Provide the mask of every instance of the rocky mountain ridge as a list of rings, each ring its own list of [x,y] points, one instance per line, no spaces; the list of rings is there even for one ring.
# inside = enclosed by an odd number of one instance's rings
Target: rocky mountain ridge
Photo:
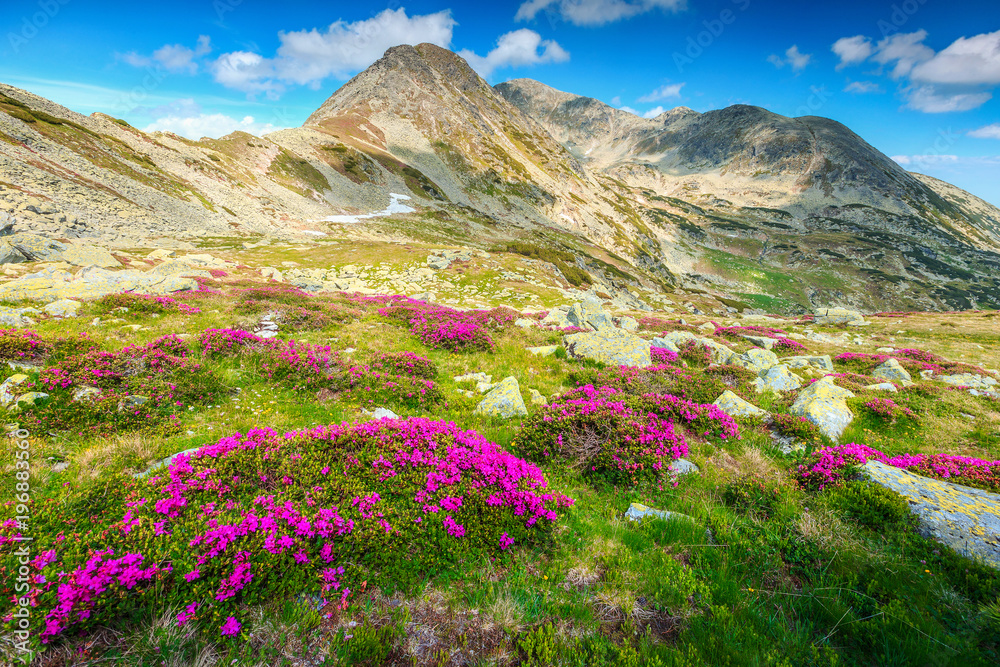
[[[10,231],[41,233],[52,239],[83,239],[114,247],[192,246],[214,237],[252,244],[272,238],[420,239],[486,249],[500,243],[522,243],[571,258],[572,268],[626,286],[684,285],[712,291],[752,309],[797,311],[834,303],[872,308],[956,308],[1000,305],[1000,288],[991,277],[1000,266],[1000,210],[942,181],[908,173],[836,121],[815,117],[790,119],[745,104],[703,114],[681,107],[649,120],[524,78],[491,87],[458,56],[437,46],[398,46],[335,92],[301,127],[257,137],[239,131],[219,139],[190,140],[166,133],[148,135],[104,114],[83,116],[26,92],[0,84],[0,211],[17,220]],[[410,193],[413,213],[344,224],[324,222],[330,216],[384,209],[390,193]]]

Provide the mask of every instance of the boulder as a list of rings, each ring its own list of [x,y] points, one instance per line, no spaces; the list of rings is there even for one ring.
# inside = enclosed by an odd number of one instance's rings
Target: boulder
[[[9,408],[11,410],[21,410],[40,406],[43,402],[49,398],[49,394],[42,392],[32,391],[18,396],[14,402]]]
[[[734,354],[727,363],[742,367],[760,374],[778,364],[778,358],[776,354],[768,350],[758,348],[754,348],[742,354]]]
[[[695,522],[694,518],[684,514],[680,513],[663,510],[658,510],[639,503],[633,502],[625,513],[625,517],[633,521],[638,521],[644,518],[656,518],[666,520],[677,519],[687,521]]]
[[[137,395],[128,395],[121,399],[118,405],[118,411],[120,412],[136,408],[148,402],[149,398],[145,396]]]
[[[17,389],[29,379],[27,375],[19,373],[7,378],[0,386],[0,405],[9,406],[15,402],[19,393]]]
[[[567,311],[558,308],[550,311],[542,321],[543,325],[552,326],[558,328],[566,328],[573,326],[567,317]]]
[[[566,316],[571,326],[598,331],[614,328],[614,323],[611,315],[604,311],[601,301],[595,297],[589,297],[580,302],[573,304]]]
[[[365,409],[362,410],[362,414],[366,417],[373,420],[390,419],[397,419],[400,417],[393,411],[386,408],[379,407],[372,411]]]
[[[618,325],[620,329],[630,332],[634,332],[638,330],[639,324],[637,320],[630,316],[624,316],[619,318]]]
[[[693,341],[697,344],[707,346],[711,352],[711,359],[713,363],[722,364],[732,363],[732,359],[738,355],[730,348],[711,339],[702,337],[686,331],[674,331],[666,334],[662,337],[653,339],[652,344],[658,347],[664,347],[675,352],[679,351],[679,347],[689,341]]]
[[[945,375],[937,375],[933,376],[934,379],[951,385],[960,386],[967,386],[975,389],[988,390],[997,384],[996,378],[970,373],[961,373],[963,374]]]
[[[18,251],[29,261],[58,261],[62,258],[62,254],[68,247],[63,243],[30,233],[15,233],[4,238],[5,242]]]
[[[670,340],[665,338],[661,338],[657,337],[651,341],[651,346],[666,349],[676,353],[679,352],[679,348],[674,342]]]
[[[831,377],[826,376],[808,386],[801,392],[789,411],[792,415],[804,417],[818,426],[821,433],[836,441],[855,417],[846,404],[846,399],[856,396],[852,392],[836,385]]]
[[[283,282],[283,276],[282,272],[278,269],[273,267],[263,267],[260,270],[260,275],[266,279],[273,280],[277,282]]]
[[[890,382],[897,382],[905,386],[912,385],[913,383],[909,372],[901,366],[897,359],[891,358],[877,367],[872,373],[872,377],[882,380],[886,380]]]
[[[766,349],[770,351],[778,340],[764,336],[752,335],[743,335],[742,337],[750,342],[757,347]]]
[[[673,475],[678,476],[696,473],[700,471],[699,467],[695,464],[685,459],[681,458],[674,461],[669,465],[669,470]]]
[[[894,383],[888,382],[884,382],[866,386],[865,388],[870,390],[885,391],[892,393],[897,393],[898,391]]]
[[[782,363],[786,364],[791,368],[805,368],[811,366],[818,369],[832,372],[834,368],[830,355],[821,355],[819,356],[794,356],[781,358]]]
[[[28,261],[28,258],[6,240],[0,241],[0,265],[4,264],[21,263]]]
[[[567,352],[575,358],[586,358],[614,366],[648,367],[652,364],[650,354],[650,342],[636,336],[613,328],[587,333],[577,333],[564,336],[564,342]]]
[[[514,325],[520,328],[525,328],[523,329],[532,328],[536,325],[536,320],[529,318],[519,318],[515,320]]]
[[[518,381],[513,377],[508,377],[496,385],[483,399],[474,410],[474,414],[504,418],[509,418],[527,415],[527,410],[520,392]]]
[[[741,416],[763,416],[768,413],[741,398],[730,390],[726,390],[721,396],[716,399],[713,403],[728,415],[736,417]]]
[[[62,260],[77,266],[99,266],[103,268],[118,268],[122,266],[120,262],[115,258],[111,254],[107,249],[90,245],[78,245],[74,244],[67,247],[62,254]]]
[[[925,477],[875,461],[868,461],[863,468],[863,473],[874,482],[898,493],[908,500],[911,512],[918,517],[920,533],[943,544],[970,558],[978,559],[995,568],[1000,568],[1000,508],[1000,494]]]
[[[815,313],[815,324],[820,325],[833,325],[837,324],[860,325],[868,324],[860,312],[839,307],[825,308],[818,309]]]
[[[469,373],[452,378],[457,382],[466,382],[473,381],[478,383],[485,382],[492,382],[492,375],[480,372]]]
[[[535,356],[539,356],[543,357],[550,356],[555,353],[559,346],[555,345],[545,346],[529,347],[525,349]]]
[[[787,365],[783,364],[779,364],[763,371],[760,376],[754,381],[758,394],[768,389],[778,392],[788,391],[799,389],[802,385],[802,378],[792,373]]]
[[[174,257],[176,253],[172,250],[164,249],[156,249],[149,253],[146,257],[147,259],[156,260],[162,260]]]
[[[324,281],[314,278],[300,276],[289,280],[290,284],[306,292],[320,292],[324,290]]]
[[[70,317],[76,317],[80,308],[82,307],[82,302],[68,299],[63,299],[46,305],[40,309],[51,317],[65,318]]]

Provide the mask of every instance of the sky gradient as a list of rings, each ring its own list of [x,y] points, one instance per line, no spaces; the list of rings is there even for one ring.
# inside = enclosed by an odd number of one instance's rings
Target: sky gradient
[[[459,51],[491,84],[523,76],[647,116],[681,105],[703,112],[737,103],[753,104],[787,116],[818,115],[838,120],[908,169],[944,179],[1000,206],[1000,19],[996,0],[805,3],[756,0],[531,0],[474,7],[448,1],[325,3],[286,1],[278,4],[255,0],[176,0],[171,3],[138,3],[115,0],[6,0],[0,7],[0,81],[34,92],[82,113],[105,112],[147,130],[168,130],[191,137],[220,136],[238,128],[257,134],[301,124],[333,91],[395,44],[431,42]]]

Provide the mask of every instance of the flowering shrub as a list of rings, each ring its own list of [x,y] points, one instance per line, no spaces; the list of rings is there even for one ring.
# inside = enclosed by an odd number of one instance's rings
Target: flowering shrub
[[[253,351],[258,351],[274,345],[270,342],[246,331],[237,329],[207,329],[200,334],[198,340],[200,350],[203,356],[208,357],[216,356],[227,357]]]
[[[678,358],[678,353],[666,348],[662,348],[654,346],[650,347],[650,355],[653,362],[658,365],[670,364],[676,362]]]
[[[117,352],[94,350],[75,356],[69,356],[42,371],[34,387],[51,395],[44,405],[30,408],[18,417],[26,428],[39,431],[69,430],[80,435],[94,435],[141,429],[174,429],[177,424],[177,414],[187,405],[201,405],[215,402],[226,389],[216,374],[187,357],[187,343],[175,336],[164,336],[146,345],[129,345]]]
[[[269,350],[262,364],[263,371],[269,379],[282,383],[294,389],[305,389],[314,390],[330,387],[331,377],[336,370],[339,362],[329,346],[312,345],[291,340],[275,346]]]
[[[258,314],[275,308],[276,304],[288,306],[305,306],[315,301],[314,297],[297,288],[288,286],[256,286],[234,290],[229,294],[235,301],[235,310],[240,313],[247,314]]]
[[[798,466],[799,481],[805,488],[822,489],[854,475],[860,466],[871,460],[926,476],[944,479],[957,483],[993,491],[1000,491],[1000,460],[992,461],[968,457],[939,454],[907,454],[891,457],[880,451],[861,444],[851,443],[821,449],[813,453],[811,463]]]
[[[679,357],[692,364],[699,366],[706,366],[712,362],[712,349],[708,346],[691,339],[686,341],[679,346]]]
[[[875,398],[861,403],[862,409],[868,414],[882,421],[889,423],[894,423],[901,419],[917,422],[919,417],[909,408],[905,406],[899,405],[891,399],[885,398]]]
[[[387,404],[412,408],[428,409],[444,401],[444,395],[433,381],[409,375],[400,375],[373,369],[367,366],[351,366],[339,373],[330,385],[332,389],[341,391],[344,400],[367,406],[383,406]]]
[[[779,337],[773,347],[776,352],[782,351],[793,352],[799,352],[807,350],[806,346],[799,342],[785,337]]]
[[[848,367],[865,373],[869,373],[890,358],[894,358],[913,375],[925,370],[930,370],[937,374],[966,373],[986,374],[985,370],[980,367],[960,362],[949,361],[935,354],[920,350],[912,349],[900,349],[888,354],[843,353],[833,358]]]
[[[713,334],[734,341],[741,341],[745,335],[762,336],[776,338],[787,335],[786,330],[754,325],[748,325],[744,326],[717,327]]]
[[[177,301],[173,297],[126,292],[125,293],[109,294],[96,300],[95,304],[100,312],[107,313],[119,308],[127,308],[130,313],[146,314],[176,312],[189,315],[201,313],[200,309]]]
[[[391,373],[397,375],[402,375],[433,380],[438,374],[437,366],[427,358],[410,352],[402,352],[398,353],[380,353],[369,363],[370,369]]]
[[[772,425],[777,432],[782,435],[805,441],[814,441],[818,439],[820,435],[818,426],[806,418],[795,416],[788,414],[771,414],[771,421]]]
[[[571,373],[570,378],[574,384],[612,387],[624,393],[636,396],[651,393],[672,395],[696,403],[711,403],[728,388],[748,400],[756,395],[750,384],[756,376],[754,372],[739,367],[726,365],[702,369],[681,368],[667,365],[660,365],[643,368],[629,367],[617,367],[602,369],[582,369]]]
[[[483,326],[470,322],[456,321],[435,322],[428,321],[416,321],[411,331],[428,347],[444,349],[453,352],[463,352],[492,351],[496,345]]]
[[[48,355],[52,350],[52,345],[35,332],[29,330],[11,329],[0,329],[0,359],[17,361],[34,362]]]
[[[724,504],[740,512],[759,519],[766,519],[771,517],[775,512],[782,498],[782,486],[763,480],[751,475],[745,475],[729,483],[723,488],[722,497]]]
[[[722,439],[738,437],[738,428],[731,418],[713,405],[697,405],[672,396],[650,395],[631,397],[610,387],[595,388],[588,385],[572,390],[528,419],[514,438],[514,446],[531,460],[542,461],[552,458],[566,462],[589,478],[600,477],[616,482],[637,483],[662,479],[670,462],[687,454],[688,446],[684,437],[684,431],[703,439],[712,436]]]
[[[70,540],[53,529],[35,538],[37,558],[29,565],[32,634],[46,644],[70,629],[84,629],[147,606],[179,608],[176,623],[182,626],[196,618],[216,636],[238,633],[243,608],[293,594],[318,595],[328,601],[345,602],[354,583],[360,580],[409,588],[454,560],[499,557],[512,546],[531,543],[548,535],[558,518],[557,510],[574,504],[572,499],[548,492],[539,468],[506,452],[474,432],[459,430],[454,424],[421,418],[325,426],[281,435],[268,428],[221,439],[191,455],[179,455],[159,476],[123,483],[122,502],[105,515],[91,516],[92,528]],[[13,543],[21,535],[15,521],[0,523],[0,545]],[[11,549],[3,551],[7,572],[19,567]],[[38,507],[38,522],[46,523],[52,504]]]

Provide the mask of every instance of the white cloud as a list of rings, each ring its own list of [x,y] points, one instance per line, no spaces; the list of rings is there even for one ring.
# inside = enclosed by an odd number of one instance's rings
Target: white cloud
[[[531,20],[544,10],[548,11],[575,25],[582,26],[597,26],[629,18],[655,10],[680,11],[686,7],[686,0],[526,0],[519,8],[514,20]]]
[[[844,92],[859,94],[876,93],[882,93],[882,88],[877,83],[866,81],[855,81],[850,83],[844,88]]]
[[[890,74],[891,78],[896,79],[909,75],[913,68],[919,63],[931,59],[934,55],[934,51],[922,43],[927,36],[927,32],[923,29],[912,33],[898,33],[879,41],[872,60],[882,65],[889,65],[895,63]]]
[[[928,60],[922,62],[914,67],[911,76],[914,80],[929,83],[965,85],[1000,85],[1000,30],[995,32],[960,38]]]
[[[251,95],[266,93],[268,97],[275,98],[284,90],[284,86],[274,80],[274,66],[273,62],[255,53],[243,51],[237,51],[221,55],[212,65],[213,76],[216,81],[224,86],[245,92]]]
[[[617,108],[620,110],[636,115],[643,115],[638,111],[628,106],[622,106]]]
[[[284,128],[277,127],[270,123],[259,122],[252,116],[245,116],[239,119],[220,113],[206,114],[191,100],[179,100],[177,113],[162,116],[144,128],[147,133],[158,131],[171,132],[192,139],[199,139],[203,137],[219,138],[234,131],[239,130],[258,136]]]
[[[810,62],[812,58],[812,54],[805,54],[801,53],[796,45],[793,45],[786,50],[784,59],[780,56],[773,54],[768,57],[767,61],[779,68],[789,65],[795,71],[800,71],[806,67]]]
[[[675,98],[679,98],[681,89],[685,84],[685,82],[673,84],[666,84],[648,94],[638,98],[637,102],[646,103],[660,101]]]
[[[840,58],[840,62],[835,69],[839,70],[847,66],[859,64],[872,55],[873,49],[871,42],[868,37],[861,35],[850,37],[846,37],[839,39],[832,45],[831,50]]]
[[[179,73],[196,74],[199,66],[196,60],[208,54],[211,50],[210,38],[204,34],[198,37],[196,48],[192,49],[179,44],[166,45],[153,52],[152,56],[145,56],[132,52],[121,55],[120,58],[130,65],[137,67],[144,67],[159,65],[171,72]]]
[[[450,46],[455,21],[448,10],[426,15],[408,17],[404,8],[384,10],[373,18],[354,22],[336,21],[323,31],[317,29],[278,33],[280,45],[273,59],[250,52],[240,51],[223,54],[213,64],[212,69],[216,82],[252,95],[262,93],[274,98],[283,91],[286,84],[308,85],[317,89],[327,77],[345,79],[379,59],[388,48],[402,44],[430,43],[446,48]]]
[[[966,111],[977,108],[992,98],[992,94],[988,92],[966,92],[942,93],[933,86],[926,85],[909,88],[905,93],[908,108],[928,113],[938,113]]]
[[[469,65],[484,77],[488,77],[497,69],[505,67],[518,67],[557,62],[569,61],[570,54],[553,40],[543,40],[539,34],[529,29],[520,29],[502,35],[497,41],[497,46],[485,56],[479,56],[470,50],[462,50],[457,54],[468,61]]]
[[[621,105],[621,100],[620,96],[616,96],[611,99],[611,105],[616,107]]]
[[[976,138],[985,138],[1000,139],[1000,123],[993,123],[969,132],[968,131],[968,136]]]
[[[658,106],[649,110],[642,114],[643,118],[651,119],[656,117],[663,113],[665,110],[663,106]]]
[[[407,16],[404,8],[396,10],[387,9],[370,19],[349,23],[340,20],[332,24],[323,32],[315,29],[290,32],[279,32],[280,45],[275,62],[276,75],[284,82],[315,85],[328,77],[343,79],[377,61],[389,47],[404,44],[430,43],[446,48],[450,45],[453,29],[456,24],[449,10],[421,16]]]

